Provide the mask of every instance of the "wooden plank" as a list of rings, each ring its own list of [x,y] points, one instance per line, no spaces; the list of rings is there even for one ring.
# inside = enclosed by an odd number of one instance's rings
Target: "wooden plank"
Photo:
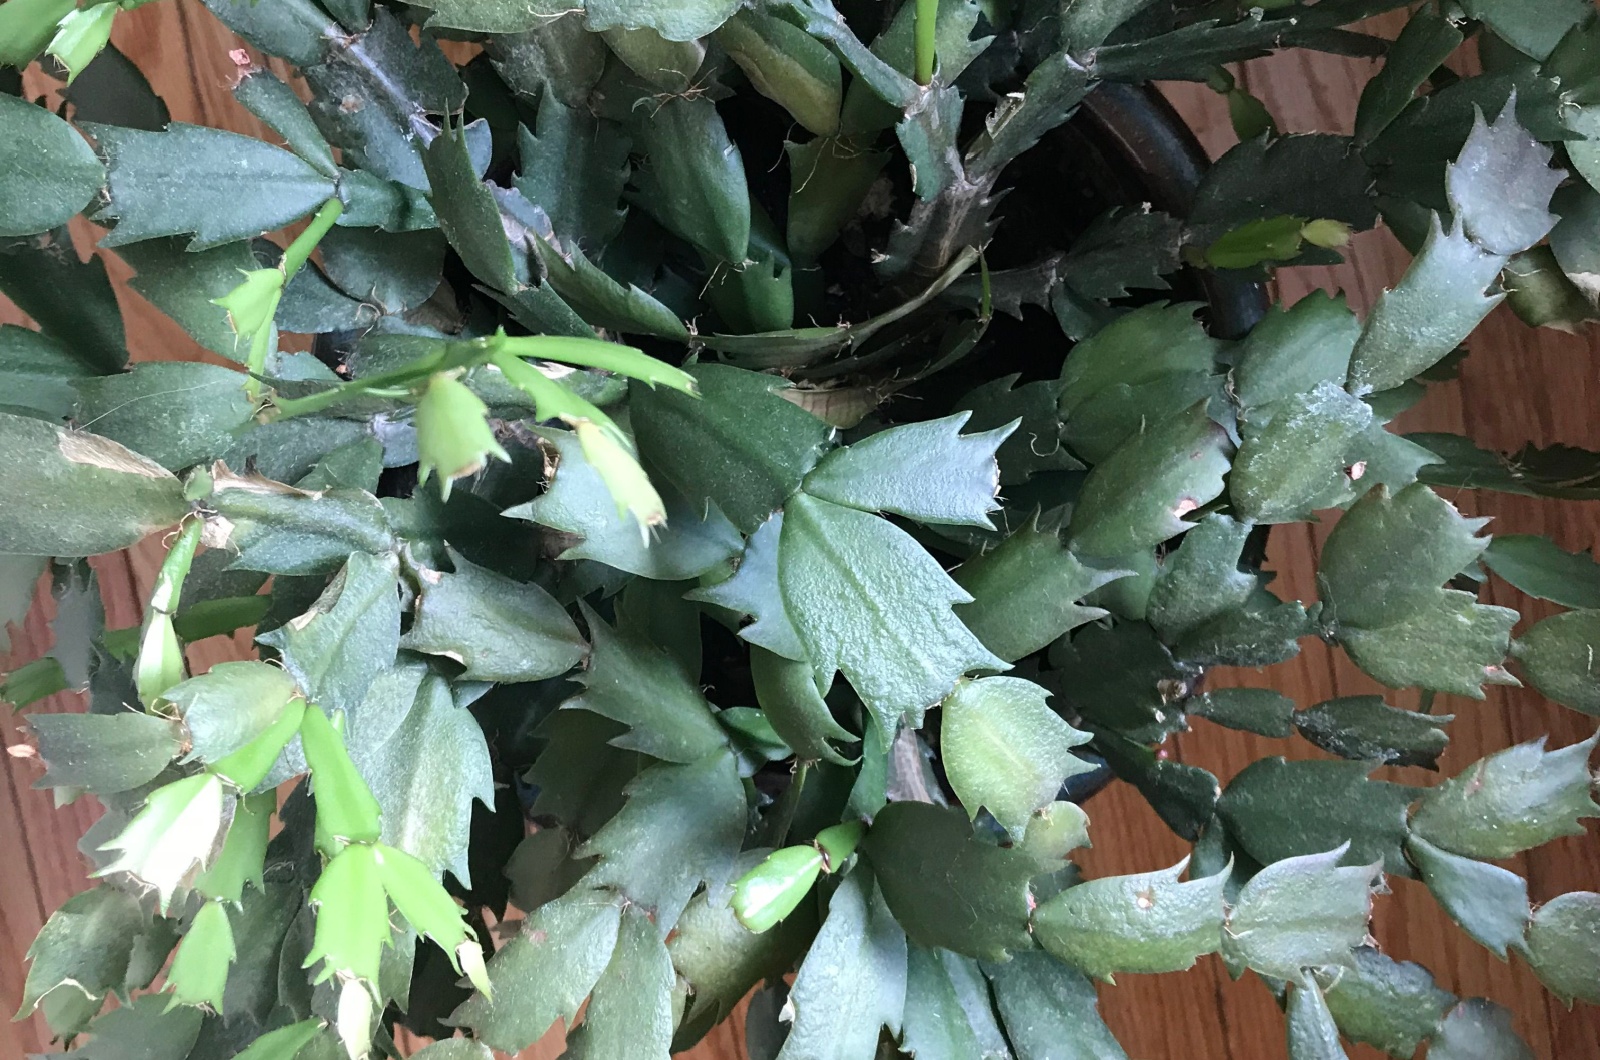
[[[1510,448],[1528,441],[1600,447],[1600,426],[1595,420],[1600,339],[1529,331],[1501,310],[1479,330],[1459,381],[1437,385],[1405,421],[1405,428],[1465,431],[1487,445]],[[1103,1010],[1133,1057],[1264,1059],[1284,1055],[1282,1021],[1268,992],[1254,977],[1231,984],[1217,961],[1209,958],[1188,975],[1125,978],[1102,994]],[[1380,899],[1374,931],[1389,954],[1423,961],[1451,989],[1507,1003],[1538,1055],[1573,1060],[1600,1057],[1600,1011],[1588,1006],[1569,1013],[1541,991],[1523,963],[1501,963],[1464,938],[1417,884],[1397,880],[1395,894]],[[46,915],[85,883],[76,841],[97,812],[91,798],[57,811],[48,793],[31,789],[38,765],[14,758],[0,796],[0,908],[0,1004],[14,1005],[21,993],[24,951]],[[176,118],[270,137],[228,94],[238,68],[229,53],[240,46],[200,5],[172,2],[148,5],[118,18],[116,41],[144,69]],[[1237,72],[1240,83],[1262,97],[1284,130],[1348,130],[1370,62],[1296,53],[1254,63]],[[1585,720],[1523,691],[1494,689],[1485,704],[1459,699],[1438,706],[1457,715],[1443,768],[1447,773],[1496,748],[1549,731],[1560,744],[1588,735]],[[1090,803],[1096,846],[1084,860],[1091,875],[1138,871],[1174,863],[1186,850],[1134,792],[1119,786]],[[1600,504],[1562,504],[1464,492],[1450,498],[1471,514],[1492,515],[1497,532],[1547,532],[1569,550],[1600,545]],[[1341,289],[1362,309],[1403,270],[1408,257],[1385,232],[1358,237],[1345,264],[1331,268],[1284,270],[1279,291],[1291,301],[1313,288]],[[1272,685],[1304,703],[1378,689],[1337,653],[1313,641],[1299,658],[1266,672],[1217,673],[1213,684]],[[1600,880],[1600,844],[1593,826],[1588,836],[1561,841],[1507,864],[1528,876],[1536,901]],[[1255,759],[1270,754],[1313,755],[1303,742],[1267,740],[1196,723],[1195,730],[1175,738],[1174,753],[1227,779]],[[129,271],[111,258],[135,359],[209,359],[178,328],[123,285]],[[128,553],[96,560],[112,625],[134,624],[161,552],[154,542]],[[1288,526],[1275,531],[1270,556],[1280,593],[1314,600],[1314,558],[1327,527]],[[1220,98],[1200,86],[1169,86],[1169,95],[1215,156],[1234,142]],[[48,1049],[48,1030],[37,1017],[0,1030],[0,1060]],[[28,660],[49,647],[47,592],[15,640],[10,662]],[[744,1058],[741,1013],[689,1055],[697,1060]],[[199,667],[244,653],[248,644],[220,638],[193,648],[192,661]],[[528,1060],[553,1060],[562,1049],[558,1032],[524,1053]],[[5,744],[21,741],[17,718],[0,716]],[[82,709],[71,694],[54,697],[47,710]],[[1528,603],[1496,586],[1493,601],[1519,607]],[[1389,771],[1424,784],[1422,770]],[[0,301],[0,321],[22,319]],[[1372,1050],[1354,1050],[1352,1057],[1376,1058]],[[80,249],[93,237],[83,225]]]

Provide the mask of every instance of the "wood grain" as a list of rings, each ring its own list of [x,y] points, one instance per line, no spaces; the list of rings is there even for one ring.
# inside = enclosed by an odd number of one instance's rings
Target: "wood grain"
[[[1459,431],[1497,448],[1560,442],[1600,449],[1600,338],[1529,330],[1501,309],[1478,330],[1458,381],[1436,385],[1404,421],[1405,429]],[[1282,1018],[1266,989],[1253,976],[1234,984],[1214,958],[1184,976],[1127,976],[1102,992],[1102,1010],[1133,1058],[1262,1060],[1284,1056]],[[1498,961],[1464,937],[1417,884],[1401,879],[1379,903],[1373,931],[1388,954],[1425,963],[1448,989],[1505,1003],[1539,1056],[1559,1060],[1600,1060],[1600,1009],[1567,1010],[1543,993],[1524,963]],[[32,789],[37,763],[10,758],[0,794],[0,945],[0,1005],[14,1006],[21,995],[25,949],[49,912],[86,884],[76,841],[98,812],[91,798],[56,810],[48,792]],[[229,52],[241,45],[198,4],[170,0],[120,15],[114,40],[144,68],[176,119],[270,136],[228,93],[238,70]],[[1240,84],[1262,97],[1284,131],[1349,130],[1360,86],[1372,71],[1368,61],[1295,53],[1258,61],[1236,71]],[[1454,699],[1435,708],[1456,715],[1442,768],[1447,775],[1493,749],[1549,732],[1558,745],[1585,737],[1593,725],[1525,690],[1491,689],[1487,702]],[[1091,875],[1149,870],[1174,863],[1186,848],[1125,785],[1091,802],[1095,848],[1083,859]],[[1600,503],[1571,504],[1462,492],[1449,498],[1469,514],[1493,516],[1492,531],[1549,533],[1568,550],[1600,546]],[[1386,232],[1358,236],[1343,266],[1284,270],[1278,285],[1288,301],[1314,288],[1343,291],[1362,310],[1403,270],[1408,257]],[[1338,695],[1380,691],[1339,653],[1308,641],[1301,657],[1267,671],[1217,672],[1214,684],[1270,685],[1307,704]],[[1536,902],[1600,882],[1600,835],[1564,839],[1506,864],[1527,876]],[[1313,756],[1305,742],[1267,740],[1198,723],[1174,741],[1174,754],[1227,778],[1264,755]],[[124,286],[128,270],[110,257],[134,359],[210,359],[172,323]],[[135,624],[160,554],[157,542],[95,561],[112,626]],[[1314,600],[1314,558],[1328,527],[1295,525],[1275,530],[1270,556],[1280,594]],[[1214,156],[1235,142],[1220,98],[1199,86],[1173,85],[1167,93]],[[36,607],[0,668],[48,651],[51,602],[43,587]],[[0,1028],[0,1060],[52,1048],[41,1017]],[[690,1054],[696,1060],[743,1059],[741,1013]],[[199,668],[247,651],[246,641],[219,638],[192,647],[191,660]],[[1490,599],[1541,616],[1546,610],[1497,582]],[[558,1032],[524,1053],[529,1060],[553,1060],[562,1049]],[[17,718],[0,714],[0,738],[8,745],[24,742]],[[81,710],[77,696],[65,693],[42,709]],[[1412,783],[1431,783],[1423,770],[1389,770]],[[26,319],[0,298],[0,321]],[[95,236],[86,224],[76,237],[85,251]],[[30,90],[45,93],[52,83],[35,76]],[[1377,1058],[1373,1050],[1357,1049],[1351,1057]]]

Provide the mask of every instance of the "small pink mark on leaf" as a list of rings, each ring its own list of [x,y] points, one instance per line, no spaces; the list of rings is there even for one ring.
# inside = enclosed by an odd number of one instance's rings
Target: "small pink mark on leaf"
[[[1197,510],[1200,506],[1196,499],[1185,497],[1180,499],[1174,509],[1174,515],[1180,518],[1190,512]]]
[[[229,58],[234,64],[242,69],[247,68],[253,65],[248,51],[242,48],[229,50],[228,54]]]
[[[1352,481],[1358,481],[1363,477],[1367,469],[1367,461],[1357,461],[1346,469],[1346,475]]]

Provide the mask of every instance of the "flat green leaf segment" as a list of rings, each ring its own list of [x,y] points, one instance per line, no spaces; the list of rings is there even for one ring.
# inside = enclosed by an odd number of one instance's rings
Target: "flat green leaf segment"
[[[800,493],[786,507],[779,548],[779,582],[785,609],[810,659],[820,671],[842,670],[885,733],[892,733],[902,718],[919,725],[924,710],[945,697],[962,675],[974,669],[1005,669],[1005,663],[986,650],[949,609],[971,599],[907,533],[876,516]]]
[[[1224,915],[1223,875],[1180,882],[1187,861],[1172,868],[1158,872],[1092,880],[1066,890],[1039,906],[1033,915],[1034,935],[1046,950],[1094,978],[1110,982],[1118,972],[1164,972],[1186,970],[1202,955],[1216,951],[1221,946]]]
[[[0,236],[12,237],[47,232],[62,225],[87,206],[104,182],[105,170],[90,147],[66,122],[44,109],[10,95],[0,98],[0,133],[6,145],[0,151],[0,198],[6,205],[0,209]]]
[[[753,533],[788,499],[818,460],[831,432],[824,422],[783,397],[786,388],[781,378],[710,363],[690,370],[701,394],[698,399],[677,391],[635,385],[631,393],[632,422],[641,447],[655,454],[656,467],[695,505],[714,502],[742,532]]]
[[[1017,426],[1016,422],[979,434],[962,436],[958,433],[969,417],[965,413],[943,419],[891,428],[828,455],[805,479],[804,489],[812,497],[861,510],[894,513],[923,523],[991,526],[988,513],[998,507],[999,472],[995,452]]]
[[[1009,951],[1027,948],[1028,880],[1037,870],[1032,858],[1020,850],[997,847],[974,833],[960,811],[914,802],[891,803],[876,817],[861,849],[872,864],[887,905],[909,937],[923,945],[949,949],[973,957],[1001,961]]]
[[[518,583],[470,562],[452,550],[452,572],[422,570],[423,592],[414,607],[413,624],[399,644],[409,650],[450,658],[464,665],[463,679],[511,682],[540,680],[565,673],[582,658],[586,647],[569,615],[549,593],[538,585]]]
[[[334,194],[334,181],[310,163],[287,151],[246,136],[176,122],[161,132],[146,132],[105,125],[89,126],[108,162],[108,189],[112,205],[103,215],[118,222],[105,244],[114,246],[161,236],[192,235],[191,248],[198,250],[252,237],[305,217]]]
[[[77,431],[69,432],[36,419],[0,412],[0,444],[11,456],[0,470],[0,486],[13,501],[0,528],[0,551],[24,555],[89,556],[126,548],[149,534],[175,524],[186,511],[179,482],[167,469],[109,439]]]
[[[1483,685],[1515,682],[1502,665],[1510,646],[1510,628],[1519,616],[1508,609],[1477,604],[1470,594],[1439,587],[1475,562],[1490,542],[1474,535],[1485,521],[1466,519],[1428,487],[1417,483],[1391,496],[1386,489],[1375,490],[1357,504],[1330,534],[1318,568],[1341,642],[1359,666],[1392,688],[1412,685],[1481,698]]]
[[[1072,749],[1090,741],[1090,735],[1072,728],[1046,705],[1048,691],[1031,682],[1002,676],[961,682],[941,706],[941,746],[949,781],[972,817],[984,808],[1017,840],[1021,839],[1034,812],[1053,802],[1065,778],[1093,767],[1072,753]]]
[[[614,745],[637,751],[668,762],[693,763],[727,746],[727,739],[708,701],[664,650],[638,636],[613,628],[590,610],[584,614],[593,644],[588,668],[576,678],[585,690],[562,705],[566,708],[592,711],[628,727],[628,734],[613,741]]]

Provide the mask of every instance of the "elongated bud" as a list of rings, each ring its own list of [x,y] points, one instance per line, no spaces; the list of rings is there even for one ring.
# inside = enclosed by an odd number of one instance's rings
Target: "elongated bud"
[[[359,979],[345,979],[341,984],[336,1020],[336,1030],[351,1060],[364,1060],[371,1052],[371,1028],[374,1006],[369,986]]]
[[[447,500],[454,480],[472,475],[482,469],[490,456],[508,462],[510,457],[497,441],[487,419],[487,407],[470,389],[451,373],[439,373],[432,376],[416,408],[415,421],[419,451],[419,480],[424,483],[435,470],[439,471],[441,496]]]
[[[148,616],[140,638],[140,644],[134,672],[135,686],[141,701],[148,710],[152,710],[165,692],[182,682],[185,677],[184,657],[169,614],[153,611]]]
[[[824,860],[822,852],[813,845],[800,845],[776,850],[753,869],[735,883],[731,906],[739,922],[754,933],[765,932],[788,916],[809,892],[822,870]]]
[[[459,944],[455,952],[457,961],[465,974],[476,989],[487,997],[492,997],[492,985],[488,975],[481,946],[473,939]]]
[[[93,6],[75,9],[60,20],[57,30],[46,51],[57,59],[67,70],[69,84],[109,43],[113,23],[120,6],[115,3],[102,3]]]
[[[631,514],[638,524],[645,541],[649,541],[649,528],[666,523],[664,503],[635,456],[601,425],[585,420],[575,423],[575,429],[585,457],[602,479],[616,504],[619,514]]]

